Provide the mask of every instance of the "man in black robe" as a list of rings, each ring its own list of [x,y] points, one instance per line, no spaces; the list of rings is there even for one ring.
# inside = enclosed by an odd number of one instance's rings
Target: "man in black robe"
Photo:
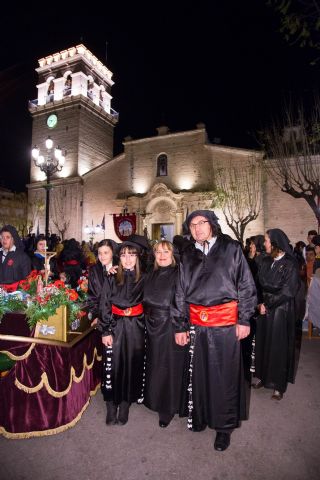
[[[239,243],[221,233],[217,218],[213,211],[205,210],[196,210],[187,217],[186,224],[194,241],[186,241],[182,255],[185,277],[187,310],[189,314],[191,345],[190,349],[191,357],[189,395],[189,414],[188,427],[194,431],[200,431],[207,427],[216,429],[215,450],[224,451],[230,445],[230,436],[234,428],[238,427],[241,420],[246,418],[245,385],[242,361],[240,340],[248,336],[250,332],[250,319],[254,313],[257,301],[253,278]],[[188,341],[187,333],[176,333],[176,340],[179,345],[185,345]]]
[[[17,289],[19,281],[25,279],[31,270],[31,262],[29,256],[24,251],[22,242],[16,229],[10,225],[5,225],[0,232],[1,243],[2,247],[0,249],[0,286],[2,286],[9,291],[13,291]]]

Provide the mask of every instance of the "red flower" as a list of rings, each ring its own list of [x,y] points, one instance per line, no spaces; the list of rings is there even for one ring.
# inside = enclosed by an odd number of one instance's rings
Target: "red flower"
[[[65,284],[64,282],[60,280],[57,280],[52,284],[56,287],[60,289],[65,289]]]
[[[9,259],[7,262],[8,267],[9,266],[12,266],[14,263],[13,259]]]
[[[30,278],[28,279],[33,280],[37,278],[38,276],[39,274],[40,276],[40,272],[36,270],[32,270],[28,276],[27,278]]]
[[[39,296],[35,296],[37,297],[35,298],[37,303],[42,304],[46,303],[45,302],[44,299]]]
[[[78,293],[75,291],[71,289],[67,290],[66,289],[66,293],[71,301],[76,301],[78,298]]]

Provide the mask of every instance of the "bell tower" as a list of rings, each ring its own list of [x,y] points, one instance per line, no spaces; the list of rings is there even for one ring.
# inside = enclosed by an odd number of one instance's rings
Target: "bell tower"
[[[29,102],[29,111],[32,117],[32,145],[44,150],[45,140],[50,136],[54,143],[66,152],[66,159],[62,170],[54,174],[52,181],[53,190],[57,197],[59,186],[61,191],[65,188],[63,195],[70,195],[72,190],[72,199],[69,215],[73,216],[68,220],[67,237],[75,237],[79,239],[83,236],[82,229],[82,175],[113,158],[113,130],[118,121],[118,114],[111,107],[112,72],[83,45],[81,44],[37,60],[39,65],[36,71],[38,75],[37,98]],[[30,184],[28,185],[30,197],[39,196],[41,188],[45,179],[45,175],[31,160]],[[50,220],[50,230],[57,233],[56,229]],[[43,231],[43,219],[40,218],[40,230]]]

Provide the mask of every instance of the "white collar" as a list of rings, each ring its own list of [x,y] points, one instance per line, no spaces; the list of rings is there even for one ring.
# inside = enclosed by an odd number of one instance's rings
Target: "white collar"
[[[16,251],[16,246],[14,245],[8,250],[4,250],[2,246],[2,248],[0,248],[0,252],[1,251],[6,255],[7,253]]]
[[[278,261],[282,259],[285,255],[285,253],[282,253],[282,254],[275,258],[274,257],[274,261]]]
[[[212,246],[215,244],[217,237],[212,237],[211,239],[206,241],[207,242],[205,248],[203,244],[196,242],[195,243],[196,248],[200,250],[206,255],[208,254]]]
[[[113,265],[112,266],[112,262],[107,265],[105,266],[104,267],[107,273]]]

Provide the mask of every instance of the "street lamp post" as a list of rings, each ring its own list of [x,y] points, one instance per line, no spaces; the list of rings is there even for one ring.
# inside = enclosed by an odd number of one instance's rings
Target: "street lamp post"
[[[52,186],[50,184],[50,179],[52,175],[58,171],[61,171],[64,165],[65,161],[66,151],[63,155],[61,148],[59,146],[54,148],[54,144],[52,139],[48,137],[45,142],[46,149],[47,151],[45,155],[41,155],[40,149],[36,145],[32,150],[32,155],[34,163],[42,171],[46,174],[46,184],[44,187],[46,191],[46,206],[45,229],[45,234],[47,241],[49,238],[49,224],[50,202],[50,190]]]
[[[94,236],[99,233],[101,232],[101,226],[99,225],[94,226],[93,223],[93,219],[92,221],[92,225],[90,226],[86,225],[84,229],[84,232],[89,235],[89,239],[92,246],[93,244]]]

